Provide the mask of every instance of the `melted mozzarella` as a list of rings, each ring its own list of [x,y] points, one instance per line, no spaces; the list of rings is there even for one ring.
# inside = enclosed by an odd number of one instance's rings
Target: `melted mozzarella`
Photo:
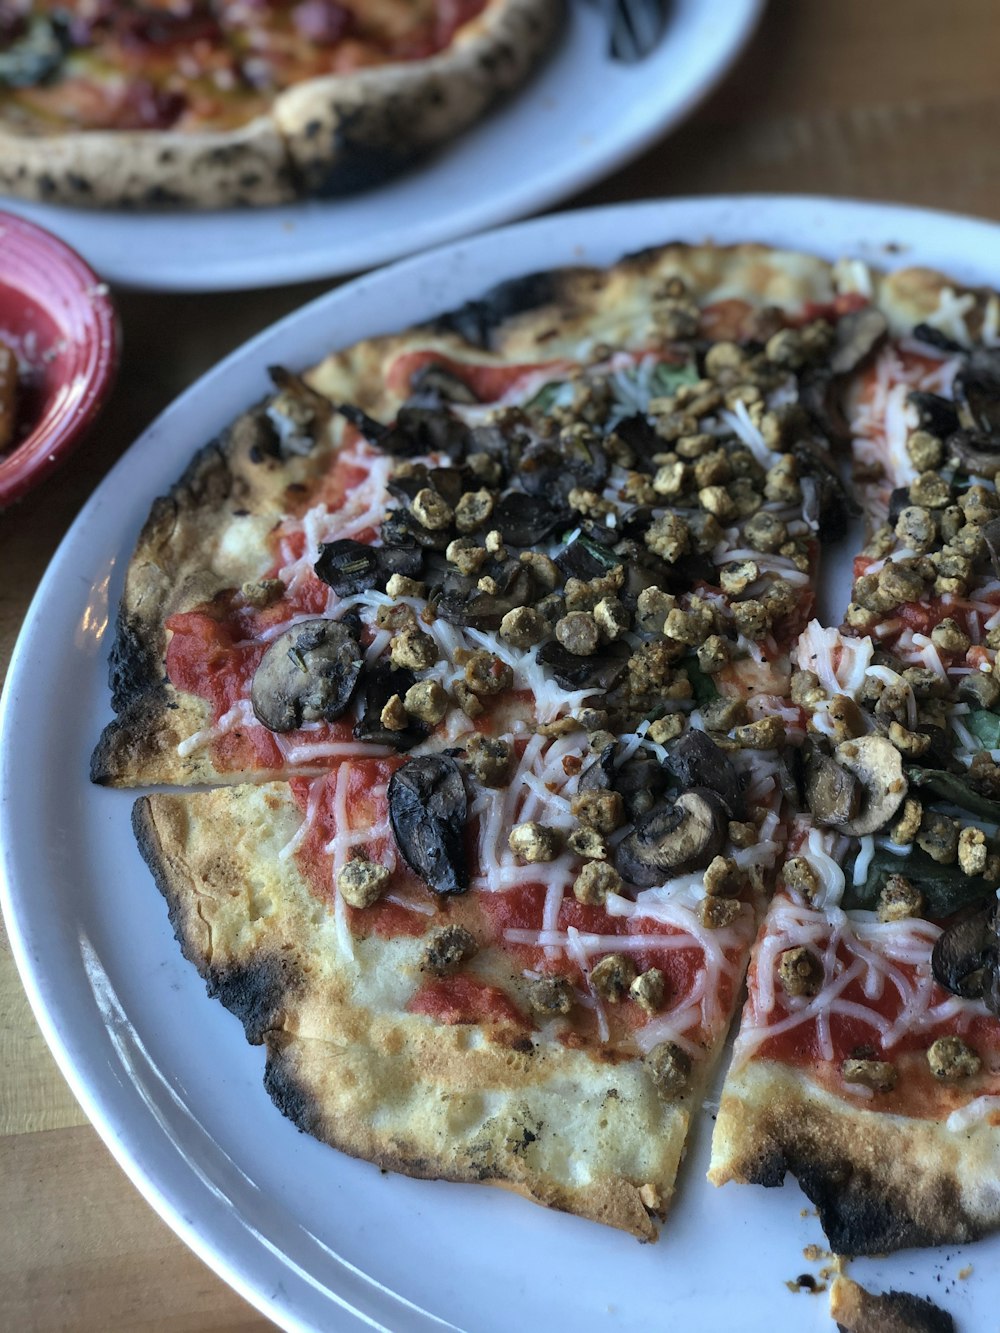
[[[255,716],[249,699],[240,699],[211,726],[197,731],[177,744],[176,751],[179,757],[185,758],[197,750],[239,728],[259,725]]]
[[[764,934],[756,947],[756,976],[734,1052],[734,1068],[743,1065],[767,1039],[814,1022],[820,1058],[830,1062],[835,1056],[830,1020],[835,1016],[852,1018],[873,1029],[887,1053],[906,1035],[987,1012],[981,1002],[948,995],[942,998],[931,971],[931,951],[942,929],[920,918],[878,923],[873,912],[843,912],[839,907],[815,908],[793,902],[782,895],[772,904]],[[822,959],[824,982],[816,996],[790,996],[779,990],[776,980],[778,958],[786,949],[804,946]],[[887,985],[897,993],[897,1013],[892,1019],[875,1007]],[[845,999],[844,993],[855,982],[860,983],[863,1001]]]
[[[792,659],[800,669],[813,671],[828,694],[844,694],[855,695],[862,685],[874,652],[874,646],[870,638],[856,638],[842,635],[837,628],[825,628],[814,618],[800,636],[792,653]]]

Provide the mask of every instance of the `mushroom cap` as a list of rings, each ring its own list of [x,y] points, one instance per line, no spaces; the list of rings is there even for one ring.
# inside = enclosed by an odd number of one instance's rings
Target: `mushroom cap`
[[[840,828],[858,817],[864,792],[863,785],[852,771],[829,756],[815,751],[807,760],[805,770],[804,791],[807,808],[821,824]]]
[[[345,712],[352,698],[363,665],[363,655],[357,640],[343,623],[325,619],[314,619],[299,623],[277,637],[264,654],[254,674],[251,685],[251,700],[255,717],[273,732],[287,732],[311,721],[334,721]]]
[[[834,759],[859,780],[863,788],[859,809],[856,815],[837,826],[844,832],[854,836],[863,836],[880,830],[893,818],[907,794],[908,784],[903,769],[901,754],[886,737],[872,735],[841,743],[836,750]]]
[[[632,830],[616,849],[615,866],[622,878],[639,888],[656,887],[674,876],[706,867],[722,848],[727,828],[728,812],[716,793],[703,788],[696,788],[682,794],[672,803],[661,803],[636,820]]]
[[[935,980],[952,993],[967,998],[982,998],[993,1014],[1000,1010],[1000,939],[997,932],[997,904],[993,902],[948,927],[936,941],[932,954],[932,969]]]
[[[399,852],[410,867],[434,891],[442,895],[464,893],[470,885],[465,846],[465,829],[467,814],[467,798],[460,768],[454,759],[443,755],[412,757],[393,773],[387,791],[391,827]]]

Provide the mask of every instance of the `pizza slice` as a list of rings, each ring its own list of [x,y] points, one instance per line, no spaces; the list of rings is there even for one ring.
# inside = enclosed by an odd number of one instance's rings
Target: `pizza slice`
[[[997,297],[948,289],[939,279],[939,309],[933,323],[915,322],[883,352],[856,393],[852,419],[867,511],[878,526],[855,566],[854,591],[843,631],[813,627],[799,640],[794,692],[808,715],[809,738],[802,752],[803,813],[793,823],[781,883],[757,940],[748,980],[749,995],[716,1127],[710,1179],[778,1184],[790,1170],[816,1205],[834,1250],[853,1254],[972,1239],[1000,1223],[1000,1056],[995,980],[998,831],[996,640],[1000,644],[1000,587],[994,566],[993,530],[1000,518],[990,444],[1000,387],[1000,359],[992,347]]]
[[[551,46],[563,16],[562,0],[316,0],[292,5],[281,0],[96,3],[80,6],[11,0],[0,18],[0,188],[20,196],[83,207],[204,208],[274,205],[310,195],[340,193],[376,185],[480,119],[496,100],[523,82]]]
[[[751,942],[784,844],[782,747],[803,735],[803,713],[790,697],[790,649],[810,615],[820,541],[843,529],[848,503],[833,468],[820,397],[882,338],[856,295],[838,296],[829,265],[756,247],[672,247],[627,260],[609,271],[569,271],[521,280],[427,327],[339,352],[302,379],[276,371],[277,393],[201,454],[169,497],[157,502],[128,571],[112,665],[118,713],[94,754],[94,778],[118,784],[234,783],[209,795],[144,797],[135,827],[189,958],[269,1050],[268,1084],[280,1107],[331,1143],[415,1173],[481,1179],[485,1142],[493,1174],[542,1199],[648,1236],[671,1196],[686,1134],[730,1024]],[[551,1129],[552,1089],[568,1087],[588,1118],[574,1128],[592,1163],[569,1162],[566,1134]],[[471,1079],[485,1079],[496,1095],[455,1125],[443,1148],[441,1115]],[[375,1066],[396,1080],[399,1115],[368,1124]],[[603,1142],[609,1098],[634,1128],[631,1139]],[[334,1086],[348,1033],[355,1033],[350,1079]],[[459,1052],[494,1052],[488,1077]],[[455,1052],[454,1069],[428,1057],[442,1043]],[[392,973],[395,989],[379,1000],[376,978]],[[532,1126],[529,1152],[516,1129],[526,1113]]]
[[[763,876],[776,857],[778,817],[739,785],[740,767],[708,742],[671,757],[677,771],[643,839],[614,828],[647,784],[651,757],[637,750],[617,767],[595,759],[580,734],[551,739],[537,733],[527,739],[475,736],[449,754],[345,758],[334,771],[313,779],[140,798],[133,821],[140,847],[166,899],[181,946],[215,995],[243,1021],[248,1038],[267,1047],[266,1086],[278,1108],[310,1134],[380,1166],[419,1176],[506,1184],[532,1199],[650,1238],[669,1204],[688,1132],[730,1022],[761,902]]]
[[[820,429],[795,406],[801,388],[828,376],[831,356],[850,357],[851,297],[841,321],[828,265],[748,246],[724,250],[672,247],[602,271],[569,271],[508,284],[484,300],[409,334],[370,341],[331,357],[303,379],[276,370],[276,392],[200,453],[170,495],[157,501],[128,569],[112,660],[112,702],[118,713],[94,755],[94,780],[118,784],[234,781],[329,768],[360,738],[394,749],[448,745],[474,725],[571,725],[571,718],[624,735],[647,725],[660,743],[680,734],[690,713],[735,743],[771,750],[798,715],[787,706],[790,646],[809,616],[819,542],[842,528],[847,506]],[[326,675],[312,695],[304,654]],[[262,700],[278,690],[285,710]],[[328,638],[305,648],[302,635]]]

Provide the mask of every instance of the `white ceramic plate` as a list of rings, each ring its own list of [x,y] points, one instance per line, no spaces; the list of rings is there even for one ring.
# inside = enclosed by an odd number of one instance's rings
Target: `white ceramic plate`
[[[622,65],[609,59],[607,30],[595,0],[569,0],[570,20],[556,53],[533,80],[496,112],[426,164],[382,188],[339,200],[306,202],[282,208],[203,214],[143,214],[64,209],[5,198],[4,207],[37,221],[70,243],[108,280],[136,287],[169,290],[218,290],[260,287],[356,272],[543,209],[600,179],[648,146],[683,118],[721,77],[749,37],[764,0],[675,0],[667,32],[653,54],[636,65]]]
[[[669,1326],[765,1333],[777,1328],[828,1329],[825,1299],[789,1293],[784,1281],[818,1268],[803,1259],[802,1248],[823,1238],[797,1187],[712,1189],[704,1180],[711,1127],[707,1114],[692,1145],[662,1242],[642,1247],[626,1236],[536,1207],[497,1189],[412,1181],[347,1158],[301,1135],[274,1109],[262,1087],[263,1053],[246,1045],[239,1022],[213,1001],[172,940],[162,900],[134,846],[129,827],[130,794],[94,788],[87,781],[88,755],[109,712],[105,678],[111,623],[125,564],[153,496],[168,488],[198,446],[267,389],[266,366],[277,360],[302,368],[320,358],[343,329],[354,339],[393,330],[453,307],[501,279],[555,264],[612,262],[624,252],[671,239],[732,241],[747,238],[891,264],[926,262],[973,281],[1000,283],[1000,227],[941,214],[823,200],[744,197],[652,203],[545,218],[439,250],[343,286],[262,334],[204,377],[154,423],[97,490],[65,539],[41,584],[15,652],[0,713],[0,863],[4,873],[3,904],[12,946],[39,1023],[75,1093],[116,1157],[158,1212],[210,1265],[260,1309],[288,1328],[379,1327],[398,1331],[454,1327],[485,1333],[521,1327],[621,1332]],[[860,1279],[943,1297],[965,1328],[994,1326],[1000,1285],[999,1238],[959,1251],[913,1253],[851,1266]],[[954,1282],[965,1263],[975,1264],[971,1279]]]

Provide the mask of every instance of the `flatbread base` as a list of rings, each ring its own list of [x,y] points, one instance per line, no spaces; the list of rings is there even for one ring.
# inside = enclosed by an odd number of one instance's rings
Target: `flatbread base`
[[[731,1181],[777,1187],[790,1172],[819,1211],[820,1221],[834,1251],[845,1255],[875,1255],[915,1246],[967,1243],[1000,1223],[1000,1129],[983,1119],[960,1131],[949,1130],[944,1123],[858,1109],[835,1097],[799,1071],[771,1061],[757,1060],[728,1076],[714,1130],[709,1180],[717,1186]]]
[[[331,909],[313,894],[292,859],[278,856],[300,824],[301,813],[282,783],[178,795],[157,794],[139,799],[132,819],[140,849],[165,897],[181,948],[207,982],[209,991],[242,1020],[248,1040],[267,1048],[266,1087],[279,1109],[306,1132],[352,1155],[413,1176],[503,1185],[548,1206],[625,1230],[645,1241],[656,1237],[654,1215],[662,1214],[672,1195],[693,1107],[700,1106],[712,1060],[704,1059],[702,1081],[675,1104],[661,1102],[640,1059],[604,1059],[570,1047],[543,1030],[530,1033],[510,1023],[446,1025],[405,1008],[421,981],[420,962],[425,945],[419,937],[353,939],[353,959],[344,955]],[[493,961],[474,959],[469,969],[516,965],[490,951]]]

